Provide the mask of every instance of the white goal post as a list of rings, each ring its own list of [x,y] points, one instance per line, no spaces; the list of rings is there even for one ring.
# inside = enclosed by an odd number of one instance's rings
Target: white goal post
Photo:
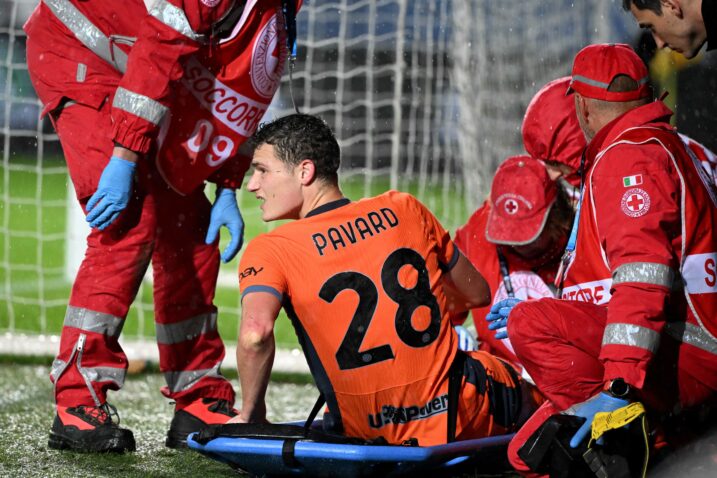
[[[495,168],[505,157],[521,153],[520,124],[525,107],[534,93],[549,80],[569,74],[572,57],[584,44],[601,41],[630,42],[637,33],[630,15],[621,11],[619,0],[306,0],[298,16],[298,51],[293,87],[296,102],[301,111],[320,115],[334,128],[343,150],[342,187],[355,198],[394,188],[414,193],[453,231],[484,201]],[[81,213],[72,213],[73,194],[54,130],[38,118],[39,106],[27,76],[22,25],[38,0],[0,0],[0,145],[3,154],[0,184],[0,333],[32,333],[50,335],[59,333],[71,279],[84,251],[84,223]],[[287,74],[265,120],[292,112]],[[152,321],[152,301],[139,297],[133,309],[140,321]],[[221,287],[236,288],[236,261],[222,269]],[[222,315],[238,316],[238,297],[218,304]],[[124,331],[143,339],[145,327],[141,325]],[[258,221],[247,206],[242,210],[246,221]],[[240,203],[249,198],[242,193]]]

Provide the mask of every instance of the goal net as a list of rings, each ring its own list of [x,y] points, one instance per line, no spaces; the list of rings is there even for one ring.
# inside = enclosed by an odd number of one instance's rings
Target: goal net
[[[351,198],[377,194],[391,188],[415,193],[452,231],[465,221],[486,196],[494,170],[505,157],[521,153],[520,125],[523,112],[533,94],[547,81],[569,73],[572,57],[585,44],[600,41],[630,41],[635,33],[630,16],[620,10],[620,1],[590,0],[500,0],[306,0],[298,16],[298,52],[293,84],[294,100],[301,111],[320,115],[334,128],[343,150],[342,189]],[[72,279],[84,252],[85,223],[77,207],[56,135],[46,121],[39,121],[39,105],[29,81],[25,61],[25,36],[21,27],[38,0],[0,0],[0,144],[2,148],[2,176],[0,180],[0,334],[10,338],[21,332],[50,337],[60,332]],[[228,340],[235,338],[239,306],[235,261],[222,269],[217,301],[223,321],[233,327],[223,335]],[[153,332],[151,286],[144,285],[124,329],[125,336],[151,338]],[[259,219],[250,194],[240,192],[239,199],[247,225],[247,239],[266,228]],[[287,75],[265,119],[293,112]]]

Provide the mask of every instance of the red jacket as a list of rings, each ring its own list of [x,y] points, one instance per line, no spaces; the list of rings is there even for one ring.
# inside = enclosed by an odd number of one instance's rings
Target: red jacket
[[[204,183],[206,179],[225,187],[239,188],[252,158],[239,154],[239,147],[255,132],[280,84],[288,53],[286,28],[281,0],[252,0],[247,3],[243,13],[232,34],[213,49],[204,48],[195,56],[185,62],[185,74],[177,85],[171,108],[172,120],[162,138],[157,160],[159,170],[167,183],[180,193],[187,194]]]
[[[149,14],[142,0],[127,0],[120,3],[97,0],[42,0],[24,27],[28,35],[47,45],[52,54],[44,55],[42,72],[35,72],[39,79],[38,95],[44,104],[43,114],[57,107],[64,97],[96,108],[111,96],[113,101],[112,116],[114,124],[113,139],[124,147],[145,154],[156,138],[161,121],[169,107],[173,91],[172,83],[184,75],[180,60],[197,52],[203,44],[211,43],[210,33],[212,26],[224,17],[235,4],[236,0],[156,0]]]
[[[475,211],[467,223],[456,231],[454,243],[481,273],[489,284],[493,297],[491,305],[471,310],[479,342],[479,349],[488,352],[509,361],[518,367],[522,367],[515,354],[509,339],[500,340],[494,337],[495,331],[488,330],[488,322],[484,319],[492,304],[508,297],[500,269],[496,245],[488,241],[485,234],[487,222],[491,207],[487,200],[480,209]],[[502,247],[502,251],[507,263],[512,286],[516,297],[523,299],[534,299],[546,297],[553,297],[554,293],[547,284],[553,284],[558,267],[561,253],[565,243],[555,245],[554,250],[549,253],[549,258],[532,263],[512,253],[510,247]],[[462,323],[465,317],[452,318],[454,325]]]
[[[683,134],[679,134],[692,153],[694,153],[709,177],[710,177],[715,184],[717,184],[717,155],[702,144]]]
[[[717,331],[717,289],[714,263],[717,258],[717,241],[713,229],[717,216],[717,193],[711,180],[695,157],[690,155],[682,140],[667,122],[672,112],[658,101],[630,111],[602,128],[591,142],[585,154],[592,165],[588,171],[583,196],[575,256],[567,271],[562,298],[572,300],[590,301],[608,306],[608,321],[602,341],[601,359],[605,366],[605,380],[621,377],[637,388],[643,387],[648,366],[657,349],[663,332],[699,349],[705,363],[715,363],[717,346],[714,336]],[[717,367],[703,367],[705,383],[717,383]]]

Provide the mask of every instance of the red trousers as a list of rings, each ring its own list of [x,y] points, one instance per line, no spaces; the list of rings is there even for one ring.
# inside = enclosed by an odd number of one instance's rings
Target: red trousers
[[[607,314],[607,307],[589,303],[550,299],[542,299],[538,301],[522,302],[512,310],[508,324],[508,332],[516,354],[547,400],[543,405],[525,424],[512,440],[508,451],[511,464],[520,472],[528,476],[535,476],[517,455],[517,451],[547,418],[600,392],[604,385],[603,366],[599,358]],[[688,407],[716,400],[717,384],[704,381],[704,368],[717,368],[717,359],[706,360],[709,355],[693,346],[681,343],[663,334],[659,348],[650,366],[648,378],[639,398],[651,412],[661,413],[674,410],[676,406]]]
[[[154,274],[154,309],[161,368],[168,385],[161,391],[181,408],[199,398],[219,398],[234,401],[233,386],[218,372],[225,350],[217,329],[217,311],[213,303],[219,264],[217,244],[205,245],[204,238],[208,227],[211,205],[201,189],[183,197],[169,189],[155,169],[153,161],[149,158],[140,158],[135,179],[134,192],[128,206],[105,231],[93,229],[87,239],[87,251],[74,283],[62,333],[59,353],[53,365],[51,375],[54,385],[57,405],[71,406],[105,403],[107,390],[122,387],[128,361],[117,340],[128,312],[151,260]],[[98,109],[81,104],[72,104],[53,114],[54,123],[83,209],[89,198],[86,191],[95,189],[103,168],[108,162],[113,146],[110,140],[111,124],[108,100]]]

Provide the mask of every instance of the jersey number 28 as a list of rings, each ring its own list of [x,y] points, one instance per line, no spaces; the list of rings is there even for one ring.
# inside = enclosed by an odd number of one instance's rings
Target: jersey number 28
[[[406,248],[401,248],[390,254],[384,262],[381,272],[381,282],[385,292],[398,306],[394,323],[399,338],[406,344],[413,347],[426,347],[436,340],[440,331],[441,314],[437,300],[431,291],[425,261],[416,251]],[[373,281],[365,275],[357,272],[341,272],[331,277],[323,284],[319,293],[319,297],[330,304],[341,291],[348,289],[357,291],[359,302],[348,329],[336,354],[338,365],[343,370],[353,369],[395,358],[391,345],[387,344],[361,351],[360,348],[376,309],[379,296],[377,288]],[[430,308],[430,322],[425,330],[414,329],[411,319],[414,312],[420,305]],[[399,281],[398,274],[401,268],[408,265],[412,266],[419,274],[415,287],[408,289],[402,286]]]

